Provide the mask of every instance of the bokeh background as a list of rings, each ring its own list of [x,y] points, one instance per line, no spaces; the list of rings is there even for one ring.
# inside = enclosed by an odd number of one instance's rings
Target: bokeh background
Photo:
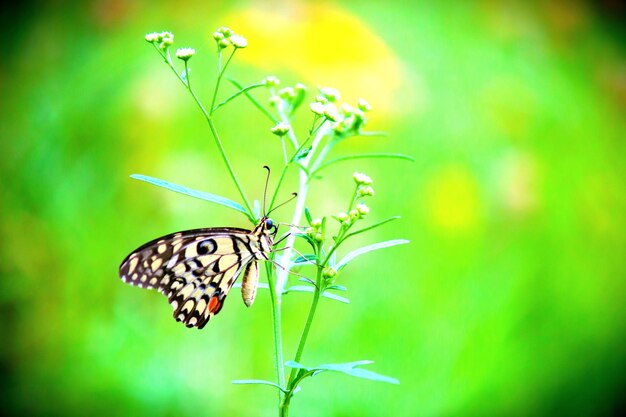
[[[193,227],[248,226],[238,213],[129,179],[131,173],[145,174],[238,199],[202,118],[189,97],[142,36],[150,31],[171,30],[176,36],[174,47],[193,46],[198,51],[192,62],[196,86],[206,101],[216,74],[211,32],[225,24],[249,39],[229,72],[246,85],[273,73],[287,85],[303,82],[314,96],[316,86],[336,86],[348,103],[364,96],[372,106],[369,129],[389,132],[389,137],[350,139],[334,153],[399,152],[413,155],[417,161],[361,160],[336,165],[316,184],[309,206],[316,215],[342,210],[356,169],[374,177],[377,194],[370,202],[372,221],[399,214],[403,219],[353,241],[353,247],[391,238],[409,238],[412,244],[368,254],[345,270],[338,282],[348,287],[349,306],[324,299],[302,362],[309,364],[374,359],[372,370],[401,379],[399,387],[330,373],[308,380],[293,401],[292,416],[470,416],[617,415],[626,410],[626,308],[626,161],[625,156],[626,68],[623,2],[426,1],[214,1],[166,2],[117,0],[70,3],[30,1],[2,10],[3,57],[0,66],[0,134],[2,139],[0,201],[0,384],[3,413],[17,415],[275,416],[276,395],[272,387],[231,385],[231,379],[273,379],[271,316],[267,293],[262,292],[250,310],[233,294],[221,314],[202,331],[189,330],[172,320],[170,307],[161,295],[124,285],[117,277],[117,265],[131,249],[159,235]],[[250,197],[261,198],[264,164],[280,164],[279,142],[269,132],[270,124],[244,99],[219,114],[217,124],[231,158]],[[284,296],[285,356],[292,357],[309,302],[306,294]],[[302,130],[311,120],[305,108],[295,123]]]

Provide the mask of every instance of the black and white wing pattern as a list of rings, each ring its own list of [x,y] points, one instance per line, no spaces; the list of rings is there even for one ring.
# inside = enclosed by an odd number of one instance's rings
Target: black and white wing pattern
[[[252,304],[258,279],[257,259],[266,259],[276,232],[275,228],[270,221],[262,219],[261,224],[252,231],[235,228],[210,228],[189,230],[171,234],[154,240],[143,245],[128,255],[119,267],[119,275],[124,282],[144,288],[156,289],[167,297],[174,310],[173,315],[175,319],[189,327],[203,328],[212,316],[220,312],[226,297],[240,273],[246,269],[242,291],[246,305]]]

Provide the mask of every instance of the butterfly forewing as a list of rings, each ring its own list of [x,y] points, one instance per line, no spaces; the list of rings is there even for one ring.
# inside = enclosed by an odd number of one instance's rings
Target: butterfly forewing
[[[176,233],[159,238],[147,243],[131,253],[122,263],[119,270],[121,279],[130,284],[144,288],[156,288],[167,297],[174,310],[174,318],[189,327],[203,328],[212,316],[218,313],[222,307],[224,300],[238,276],[246,266],[262,256],[258,235],[245,229],[229,228],[210,228],[190,230]]]

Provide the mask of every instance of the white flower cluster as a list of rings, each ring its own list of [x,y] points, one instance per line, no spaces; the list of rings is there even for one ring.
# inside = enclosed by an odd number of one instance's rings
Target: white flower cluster
[[[213,37],[216,42],[219,49],[224,49],[231,45],[237,49],[242,49],[247,47],[248,43],[246,38],[242,36],[235,33],[232,29],[225,27],[220,27],[213,33]]]

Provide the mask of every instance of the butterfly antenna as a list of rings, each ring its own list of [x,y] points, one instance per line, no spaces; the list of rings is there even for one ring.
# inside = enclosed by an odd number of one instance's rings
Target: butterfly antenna
[[[293,199],[297,197],[298,194],[296,192],[292,193],[292,195],[293,196],[284,202],[272,208],[272,210],[266,215],[269,216],[269,214],[279,208],[293,200]]]
[[[266,214],[266,202],[267,192],[270,175],[270,168],[266,165],[262,166],[267,170],[267,175],[264,189],[263,202],[263,216],[269,215],[269,213]]]

